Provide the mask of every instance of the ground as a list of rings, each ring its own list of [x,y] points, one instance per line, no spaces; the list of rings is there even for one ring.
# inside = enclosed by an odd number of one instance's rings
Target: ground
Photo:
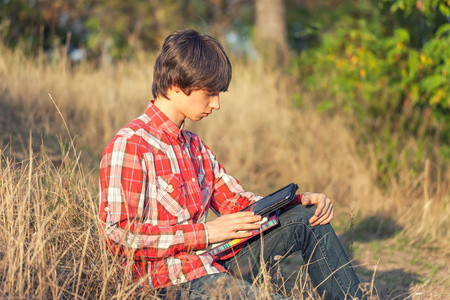
[[[373,276],[375,276],[375,287],[380,299],[450,299],[450,270],[448,267],[450,264],[450,256],[441,254],[439,250],[424,247],[412,246],[398,240],[398,238],[392,238],[390,239],[367,243],[358,242],[356,245],[358,252],[355,256],[357,260],[355,265],[361,265],[361,267],[357,272],[362,282],[371,282]]]
[[[410,245],[396,235],[390,238],[370,241],[355,241],[353,245],[355,259],[352,263],[361,282],[365,282],[370,287],[373,280],[374,286],[372,291],[373,299],[450,299],[450,256],[437,249]],[[283,276],[287,276],[297,269],[302,260],[300,254],[293,254],[282,263]],[[342,234],[340,238],[341,242],[348,245],[346,234]]]

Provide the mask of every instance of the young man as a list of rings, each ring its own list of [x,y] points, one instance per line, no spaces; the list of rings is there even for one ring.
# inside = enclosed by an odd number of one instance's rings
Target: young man
[[[262,197],[243,190],[238,181],[228,174],[210,150],[196,134],[183,130],[185,118],[198,121],[220,108],[219,93],[227,91],[231,78],[231,65],[221,45],[215,39],[192,30],[174,32],[168,36],[155,63],[152,92],[155,100],[150,102],[145,113],[121,129],[104,151],[101,164],[100,183],[100,218],[103,232],[111,250],[124,258],[123,267],[131,267],[134,278],[145,288],[157,289],[163,298],[173,285],[177,298],[196,299],[206,299],[215,292],[232,299],[244,296],[252,299],[257,297],[258,291],[251,282],[261,269],[260,259],[261,255],[268,269],[276,256],[285,257],[296,251],[302,251],[312,281],[320,295],[324,295],[326,299],[361,297],[358,287],[359,282],[329,222],[333,217],[333,205],[324,194],[308,193],[297,195],[290,208],[282,212],[279,217],[279,224],[265,232],[263,253],[259,236],[251,239],[228,260],[216,260],[208,254],[197,254],[212,244],[234,238],[243,238],[251,236],[249,230],[258,228],[261,217],[250,212],[237,212]],[[211,208],[220,217],[206,223],[206,217]],[[275,293],[274,298],[283,298]]]

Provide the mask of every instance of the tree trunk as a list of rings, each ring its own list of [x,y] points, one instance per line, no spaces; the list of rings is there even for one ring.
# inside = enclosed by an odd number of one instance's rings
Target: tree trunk
[[[285,10],[283,0],[256,0],[255,3],[256,24],[255,35],[255,45],[258,52],[268,64],[276,66],[286,66],[289,61],[289,51],[287,39],[285,16]]]

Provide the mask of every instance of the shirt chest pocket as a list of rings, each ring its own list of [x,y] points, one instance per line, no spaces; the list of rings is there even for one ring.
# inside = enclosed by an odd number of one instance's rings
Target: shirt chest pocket
[[[187,213],[185,206],[185,198],[183,180],[179,174],[173,174],[169,175],[159,176],[156,178],[157,188],[157,200],[162,207],[164,211],[169,213],[174,216],[178,216],[183,215]]]

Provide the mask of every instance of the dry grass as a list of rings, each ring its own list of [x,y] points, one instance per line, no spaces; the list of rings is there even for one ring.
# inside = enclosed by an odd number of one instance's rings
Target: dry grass
[[[130,296],[139,297],[136,286],[128,281],[121,269],[118,259],[107,254],[105,246],[98,235],[97,208],[97,196],[89,174],[85,174],[78,162],[78,157],[73,150],[68,150],[57,167],[44,155],[34,155],[31,148],[28,159],[18,162],[2,151],[0,165],[1,176],[0,195],[1,204],[0,213],[0,244],[1,248],[0,273],[0,297],[19,299],[71,299],[76,298],[103,299],[124,299]]]
[[[14,298],[115,298],[140,297],[134,285],[128,283],[115,258],[108,255],[98,237],[96,171],[102,150],[117,131],[130,120],[143,112],[151,95],[152,58],[141,59],[138,63],[122,63],[108,69],[94,69],[84,65],[70,71],[65,65],[46,65],[0,47],[0,100],[2,135],[0,170],[0,197],[1,201],[0,224],[0,296]],[[402,228],[400,234],[412,242],[428,240],[426,245],[438,245],[445,253],[450,240],[450,168],[441,162],[423,158],[424,172],[412,177],[408,165],[408,147],[416,148],[416,140],[409,141],[403,152],[397,154],[399,163],[398,176],[392,176],[388,187],[382,191],[374,182],[378,172],[374,144],[361,145],[346,125],[349,121],[340,116],[332,117],[318,114],[306,104],[303,110],[291,108],[291,97],[294,81],[281,74],[267,72],[262,65],[235,63],[231,89],[221,97],[222,109],[199,123],[189,123],[188,128],[200,134],[229,172],[239,179],[247,189],[263,194],[289,182],[297,182],[303,191],[323,191],[335,200],[337,222],[348,223],[347,218],[351,204],[358,220],[375,215],[392,220]],[[56,136],[68,137],[63,122],[48,94],[52,96],[82,152],[82,157],[69,145],[60,145]],[[29,130],[33,131],[32,139],[28,142]]]

